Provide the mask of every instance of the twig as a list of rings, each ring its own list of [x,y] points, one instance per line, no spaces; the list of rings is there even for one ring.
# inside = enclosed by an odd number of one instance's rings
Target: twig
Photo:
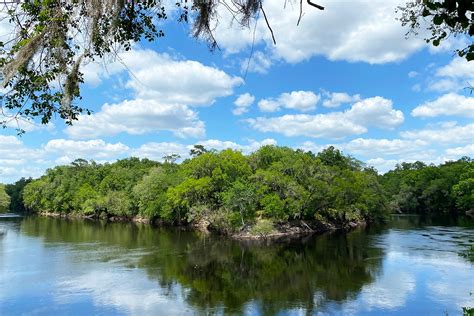
[[[297,22],[297,26],[299,26],[301,19],[303,15],[302,7],[303,3],[303,0],[300,0],[300,8],[299,17]]]
[[[276,42],[274,34],[272,29],[270,25],[265,12],[261,3],[260,4],[260,8],[262,12],[266,22],[267,26],[269,29],[271,33],[272,37],[272,39],[275,46],[276,44]]]
[[[253,38],[250,55],[248,59],[247,65],[244,76],[244,79],[246,79],[249,69],[251,60],[253,56],[255,43],[256,31],[258,20],[258,15],[255,21],[255,24],[253,32]]]
[[[312,6],[318,9],[323,10],[324,10],[324,7],[317,4],[311,2],[311,0],[307,0],[307,3]]]

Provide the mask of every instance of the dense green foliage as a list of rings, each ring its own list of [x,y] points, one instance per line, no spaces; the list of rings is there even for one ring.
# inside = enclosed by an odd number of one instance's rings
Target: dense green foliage
[[[373,170],[363,168],[359,162],[349,157],[343,156],[341,152],[331,147],[318,154],[283,147],[266,146],[246,157],[241,152],[228,149],[220,152],[200,150],[193,157],[178,165],[170,162],[160,163],[132,158],[102,165],[82,160],[75,161],[72,165],[58,167],[48,170],[44,176],[27,185],[23,192],[25,206],[32,211],[46,211],[66,214],[73,213],[90,216],[137,216],[172,223],[197,223],[207,220],[215,230],[228,233],[261,220],[261,229],[265,230],[265,219],[274,222],[301,219],[325,221],[338,224],[361,220],[374,220],[383,218],[387,209],[382,189]]]
[[[22,178],[13,184],[9,184],[5,185],[5,192],[9,195],[10,199],[10,203],[9,208],[10,212],[19,213],[26,213],[27,211],[24,205],[22,193],[25,186],[33,180],[30,178],[26,179]]]
[[[5,190],[5,186],[2,184],[0,184],[0,213],[4,213],[4,212],[8,211],[10,203],[10,197]]]
[[[463,213],[474,208],[474,161],[469,158],[465,157],[457,161],[447,162],[439,166],[427,165],[421,162],[409,163],[403,163],[381,177],[381,181],[387,196],[390,201],[390,207],[393,212],[414,213]]]
[[[159,165],[149,160],[141,160],[137,158],[124,159],[112,164],[101,165],[83,160],[76,160],[69,166],[60,166],[53,169],[49,169],[43,177],[30,183],[24,188],[23,197],[25,206],[31,211],[47,211],[63,213],[79,212],[85,215],[92,215],[102,211],[106,211],[111,214],[119,216],[131,216],[137,214],[138,206],[133,198],[132,193],[133,188],[152,167]]]
[[[117,217],[136,217],[176,224],[191,224],[210,223],[209,228],[226,233],[232,233],[248,226],[254,226],[251,230],[255,235],[264,235],[273,232],[272,223],[300,220],[314,220],[342,225],[363,220],[370,221],[383,219],[387,211],[409,213],[463,213],[471,210],[474,204],[474,163],[469,157],[436,166],[428,166],[421,162],[403,163],[381,177],[375,170],[363,167],[360,162],[331,147],[316,155],[312,153],[285,147],[265,146],[248,156],[230,149],[219,152],[196,147],[191,158],[178,165],[172,159],[162,163],[131,158],[101,165],[80,159],[67,166],[60,166],[48,170],[44,176],[31,182],[23,179],[7,188],[14,204],[18,203],[18,196],[22,196],[26,210],[37,212],[42,211],[104,218]]]

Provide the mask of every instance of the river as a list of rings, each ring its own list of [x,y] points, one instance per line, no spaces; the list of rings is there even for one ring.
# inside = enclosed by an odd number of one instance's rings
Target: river
[[[15,217],[0,214],[0,315],[62,315],[121,314],[150,315],[215,314],[280,315],[323,314],[360,315],[457,315],[462,314],[462,307],[474,305],[474,263],[458,254],[474,243],[474,222],[466,219],[449,220],[424,219],[417,216],[394,216],[387,225],[355,230],[348,233],[337,232],[290,241],[242,243],[217,236],[208,236],[195,232],[127,223],[106,224],[101,222],[33,217]]]

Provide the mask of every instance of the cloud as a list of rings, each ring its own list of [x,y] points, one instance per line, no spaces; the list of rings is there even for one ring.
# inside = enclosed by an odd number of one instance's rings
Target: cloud
[[[119,53],[114,61],[106,62],[93,62],[86,64],[83,70],[86,83],[93,86],[98,85],[111,76],[126,72],[129,76],[125,83],[125,87],[132,90],[136,98],[145,99],[155,99],[163,103],[176,103],[188,105],[211,105],[217,98],[231,95],[235,87],[243,84],[243,78],[232,76],[217,68],[205,65],[197,61],[191,60],[184,60],[173,57],[165,53],[161,54],[153,50],[145,49],[135,46],[132,50]]]
[[[37,165],[43,155],[41,151],[36,149],[28,148],[21,140],[14,136],[8,136],[0,135],[0,183],[9,183],[16,179],[21,177],[38,176],[43,172],[44,168]]]
[[[404,116],[402,112],[392,108],[392,101],[378,96],[376,97],[368,98],[355,103],[352,107],[346,114],[353,121],[359,124],[368,126],[369,125],[376,126],[380,128],[393,128],[404,122]]]
[[[416,290],[416,280],[412,275],[404,271],[400,271],[397,269],[392,269],[392,273],[386,273],[374,283],[363,287],[360,294],[360,300],[365,303],[361,304],[369,310],[375,309],[392,310],[404,306],[412,293]]]
[[[160,54],[151,50],[143,50],[137,49],[124,54],[122,57],[123,62],[129,67],[131,74],[130,79],[125,85],[133,90],[137,98],[158,100],[162,103],[176,103],[188,105],[210,105],[219,97],[230,96],[233,92],[233,88],[239,85],[243,84],[243,79],[239,77],[231,76],[223,71],[216,68],[204,65],[199,62],[191,60],[176,60],[166,54]]]
[[[294,91],[289,93],[283,93],[276,99],[263,99],[259,101],[258,105],[261,111],[268,112],[274,112],[279,110],[283,108],[299,110],[304,112],[314,110],[316,106],[320,99],[320,95],[318,95],[310,91]]]
[[[442,77],[459,78],[466,79],[470,78],[474,78],[474,64],[468,61],[464,58],[457,57],[452,60],[449,64],[437,69],[436,75]]]
[[[342,146],[344,150],[352,154],[358,154],[367,157],[372,157],[381,155],[386,156],[392,156],[405,155],[409,153],[417,153],[429,144],[422,140],[381,139],[373,139],[357,138]]]
[[[298,136],[304,136],[316,138],[325,138],[338,139],[343,138],[349,135],[355,135],[367,132],[367,128],[363,126],[356,124],[345,117],[343,113],[337,111],[337,113],[310,115],[303,114],[295,115],[285,115],[278,117],[269,118],[265,117],[261,117],[246,120],[251,127],[262,132],[273,132],[282,134],[289,137]]]
[[[320,4],[326,7],[324,11],[317,10],[303,2],[304,15],[299,26],[295,26],[299,16],[299,4],[293,5],[289,4],[285,6],[280,1],[270,1],[265,3],[265,11],[276,37],[277,45],[272,45],[270,33],[261,15],[254,33],[253,26],[249,29],[243,29],[236,23],[232,23],[232,15],[225,9],[219,12],[221,20],[215,32],[219,45],[228,53],[238,52],[252,45],[264,42],[267,48],[273,56],[291,63],[295,63],[307,60],[312,57],[321,55],[331,60],[343,60],[351,62],[366,62],[372,64],[380,64],[403,60],[413,53],[426,46],[423,40],[416,38],[405,39],[406,30],[396,18],[395,9],[402,1],[384,1],[370,2],[362,0],[352,1],[350,6],[343,2],[321,0]]]
[[[210,105],[214,103],[217,98],[232,95],[235,87],[243,83],[243,78],[229,75],[220,69],[191,60],[182,60],[166,54],[160,54],[152,50],[135,47],[131,51],[119,53],[116,61],[107,64],[99,63],[89,63],[84,70],[86,81],[91,85],[97,85],[110,76],[125,73],[129,74],[122,87],[128,88],[132,92],[129,99],[116,104],[103,104],[101,111],[90,116],[81,116],[74,126],[66,128],[66,132],[71,138],[82,139],[114,135],[124,132],[133,135],[170,131],[180,137],[203,137],[205,132],[205,124],[199,120],[197,112],[190,109],[191,106]]]
[[[450,63],[446,65],[435,70],[434,77],[430,79],[428,85],[428,89],[432,91],[443,92],[456,92],[465,88],[468,86],[473,84],[474,78],[474,65],[466,60],[465,58],[455,57]]]
[[[445,144],[454,144],[471,143],[474,138],[474,123],[469,124],[462,126],[459,125],[455,122],[445,122],[424,129],[416,130],[404,131],[400,133],[401,137],[407,139],[412,139],[425,141],[436,144],[440,143]]]
[[[86,116],[81,116],[77,122],[72,126],[66,129],[66,134],[72,138],[79,139],[116,135],[123,132],[134,135],[138,135],[148,133],[156,133],[162,131],[169,131],[180,137],[202,137],[205,133],[205,127],[203,122],[198,119],[197,113],[185,106],[180,104],[162,104],[155,100],[134,99],[136,100],[126,100],[117,104],[105,104],[99,113]]]
[[[357,102],[348,110],[344,112],[333,112],[326,114],[308,115],[304,114],[292,115],[289,114],[278,117],[259,117],[252,119],[247,119],[246,122],[253,128],[262,132],[273,132],[280,133],[286,136],[306,136],[316,138],[321,138],[340,139],[350,135],[357,135],[365,133],[368,131],[367,127],[373,126],[390,129],[402,123],[404,119],[403,112],[392,109],[392,101],[380,97],[373,97]]]
[[[449,93],[440,97],[433,101],[427,102],[423,104],[418,106],[412,110],[411,115],[415,117],[434,117],[444,115],[457,115],[461,116],[474,117],[474,97],[468,97],[461,95],[453,93]]]
[[[411,88],[412,91],[416,92],[420,92],[421,90],[421,84],[414,84]]]
[[[91,271],[78,275],[73,275],[66,279],[62,279],[54,285],[54,292],[50,294],[55,302],[60,305],[67,304],[73,304],[80,300],[85,293],[89,294],[94,305],[99,306],[105,306],[111,309],[123,311],[127,314],[134,315],[151,315],[159,311],[165,311],[170,315],[182,315],[184,311],[191,311],[190,307],[186,304],[183,296],[184,290],[178,285],[174,285],[169,290],[173,293],[178,293],[176,298],[172,299],[167,295],[165,290],[159,287],[148,279],[144,273],[126,273],[120,272],[120,269],[113,269],[110,271]],[[123,260],[123,258],[119,258],[116,260]]]
[[[23,142],[17,137],[13,136],[8,136],[0,135],[0,155],[1,159],[10,159],[14,160],[21,159],[28,159],[39,158],[39,154],[38,151],[29,148],[25,146]]]
[[[263,74],[267,74],[268,70],[272,65],[272,61],[270,57],[266,54],[260,51],[257,51],[251,56],[247,59],[242,60],[241,65],[241,69],[242,73],[251,72]]]
[[[108,143],[101,139],[97,139],[85,141],[78,141],[62,139],[52,139],[42,149],[48,154],[62,154],[66,153],[68,155],[62,157],[61,163],[64,164],[78,158],[93,159],[106,159],[117,158],[117,156],[127,153],[129,151],[129,147],[119,142],[114,144]],[[63,158],[67,157],[67,160]]]
[[[231,112],[235,115],[241,115],[247,112],[248,112],[248,108],[252,105],[255,100],[254,96],[248,93],[244,93],[244,94],[239,95],[237,99],[233,102],[236,107]]]
[[[411,71],[408,73],[408,77],[411,78],[417,77],[419,74],[419,73],[415,71]]]
[[[452,159],[457,159],[463,156],[474,157],[474,144],[470,144],[465,146],[460,147],[450,148],[446,149],[446,155],[449,157],[455,157]]]
[[[432,91],[441,92],[459,91],[462,87],[460,83],[456,80],[444,78],[445,79],[441,79],[431,80],[431,81],[428,85],[428,90]]]
[[[324,107],[333,108],[338,107],[342,104],[354,102],[358,101],[361,99],[359,94],[353,95],[352,96],[346,93],[336,92],[326,92],[325,95],[326,99],[322,102]]]

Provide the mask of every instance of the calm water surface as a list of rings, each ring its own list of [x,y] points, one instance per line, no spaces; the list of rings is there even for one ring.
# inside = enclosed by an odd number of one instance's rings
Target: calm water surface
[[[35,315],[148,314],[213,314],[284,315],[288,314],[439,315],[460,315],[464,306],[474,306],[474,264],[458,254],[474,242],[474,222],[465,220],[449,221],[424,220],[413,216],[394,217],[390,223],[384,227],[361,229],[348,233],[332,233],[291,242],[269,243],[242,243],[180,230],[154,228],[144,225],[74,221],[36,217],[16,218],[0,215],[0,315],[31,314]]]

